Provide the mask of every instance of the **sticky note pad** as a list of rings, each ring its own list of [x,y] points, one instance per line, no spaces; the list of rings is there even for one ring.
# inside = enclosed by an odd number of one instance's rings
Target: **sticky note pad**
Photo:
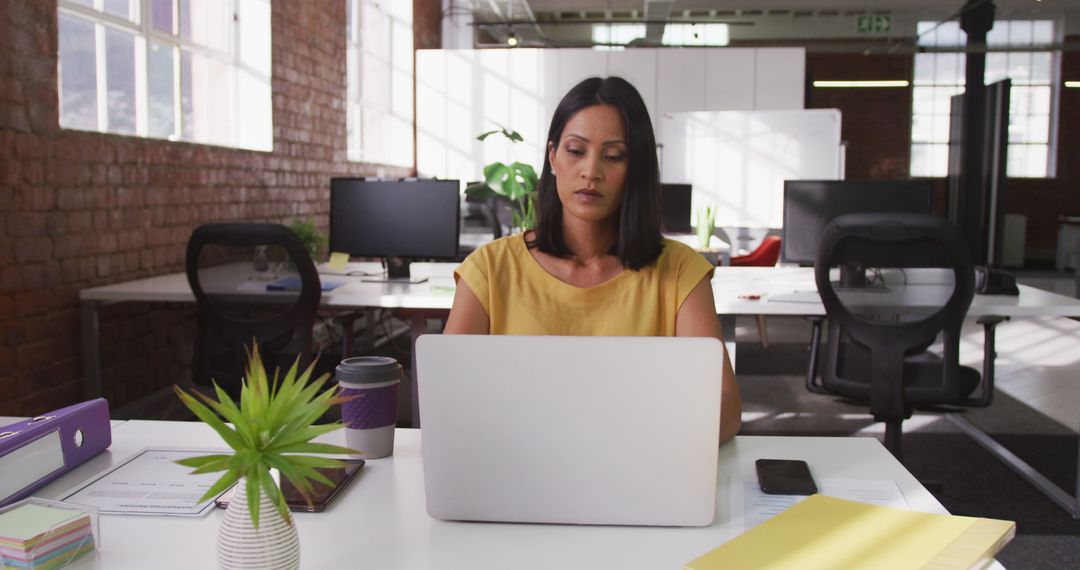
[[[349,254],[340,252],[331,252],[327,267],[333,271],[340,271],[344,269],[349,260]]]
[[[57,525],[76,517],[81,514],[70,510],[51,508],[34,504],[27,504],[0,514],[0,541],[15,543],[23,543],[28,542],[48,531]]]

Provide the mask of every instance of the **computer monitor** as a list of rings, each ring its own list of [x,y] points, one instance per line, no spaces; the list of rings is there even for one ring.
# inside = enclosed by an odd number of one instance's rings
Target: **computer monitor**
[[[816,257],[820,240],[825,228],[832,219],[843,214],[883,212],[932,214],[932,188],[929,180],[877,181],[813,181],[787,180],[784,185],[782,242],[781,247],[781,262],[813,265]],[[842,279],[850,286],[860,286],[857,276]]]
[[[330,251],[347,253],[351,256],[382,258],[386,260],[388,281],[410,280],[409,262],[414,259],[434,259],[452,260],[458,257],[460,197],[458,180],[332,178],[330,202]]]
[[[674,233],[689,233],[693,231],[691,223],[691,192],[692,188],[690,184],[675,184],[663,183],[661,187],[661,197],[662,227],[665,232]]]

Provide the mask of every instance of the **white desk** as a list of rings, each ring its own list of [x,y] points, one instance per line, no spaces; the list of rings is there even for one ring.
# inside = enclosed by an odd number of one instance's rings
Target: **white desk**
[[[824,315],[824,308],[816,292],[813,268],[781,268],[732,267],[716,269],[713,290],[725,337],[734,339],[734,316],[748,314],[805,316]],[[968,311],[968,319],[993,315],[1012,318],[1053,316],[1080,319],[1080,299],[1065,296],[1026,286],[1019,285],[1020,296],[976,295]],[[1080,476],[1070,495],[959,414],[946,414],[945,418],[1025,479],[1075,518],[1080,518]],[[906,276],[909,289],[932,289],[935,285],[935,276],[909,270]],[[748,300],[740,296],[760,294],[761,300]],[[866,296],[887,296],[889,293],[865,293]],[[1077,464],[1080,469],[1080,449],[1078,449]]]
[[[816,294],[812,268],[752,267],[718,267],[714,273],[713,288],[715,303],[725,338],[734,339],[734,322],[737,315],[784,315],[799,316],[824,315],[824,308]],[[457,263],[413,263],[413,275],[430,277],[426,283],[411,285],[362,282],[360,277],[324,276],[329,280],[345,280],[346,284],[322,295],[322,307],[339,308],[375,307],[417,309],[412,319],[414,338],[429,311],[447,311],[452,304],[454,285],[452,275]],[[98,325],[98,307],[111,302],[134,301],[195,302],[183,272],[175,274],[81,290],[85,398],[99,397],[101,391],[100,344]],[[969,318],[992,315],[1014,318],[1046,316],[1080,318],[1080,300],[1021,285],[1019,296],[976,295],[968,313]],[[1080,477],[1071,496],[963,419],[952,413],[948,418],[1075,517],[1080,516]],[[372,272],[380,268],[378,263],[350,263],[348,270]],[[796,292],[800,298],[798,302],[774,299]],[[910,272],[908,283],[919,283],[918,272]],[[728,345],[733,361],[737,358],[733,340],[729,340]],[[761,300],[745,300],[741,295],[761,295]],[[414,383],[412,410],[416,411],[416,392]]]
[[[397,431],[394,457],[369,461],[362,473],[324,514],[296,513],[303,568],[360,568],[410,570],[512,568],[516,570],[597,568],[642,569],[675,568],[733,537],[736,529],[728,517],[728,488],[730,475],[751,476],[758,457],[806,459],[816,477],[895,480],[912,509],[943,514],[946,510],[874,438],[740,437],[721,447],[717,520],[712,526],[701,528],[667,528],[446,522],[432,519],[426,514],[419,430]],[[223,512],[217,511],[202,519],[102,515],[101,520],[103,549],[71,568],[121,570],[140,568],[215,568],[216,536]],[[202,423],[129,421],[115,430],[112,449],[43,489],[37,496],[51,498],[147,446],[221,447],[220,438]],[[323,440],[343,444],[343,431],[324,436]]]

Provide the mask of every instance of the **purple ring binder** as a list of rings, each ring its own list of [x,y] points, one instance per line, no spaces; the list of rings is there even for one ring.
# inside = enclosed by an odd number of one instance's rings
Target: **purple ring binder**
[[[0,426],[0,474],[0,508],[25,497],[106,449],[111,443],[111,430],[107,400],[99,398],[63,408],[6,426]]]

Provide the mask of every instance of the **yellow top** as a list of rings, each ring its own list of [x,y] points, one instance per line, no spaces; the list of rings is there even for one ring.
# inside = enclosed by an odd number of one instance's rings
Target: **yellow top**
[[[676,315],[684,300],[706,275],[712,276],[713,266],[702,256],[685,244],[665,239],[663,251],[654,264],[637,271],[624,269],[610,280],[590,288],[580,288],[561,281],[546,271],[527,250],[523,233],[496,240],[471,253],[455,271],[455,279],[463,279],[479,300],[489,317],[490,334],[589,336],[674,336]]]

